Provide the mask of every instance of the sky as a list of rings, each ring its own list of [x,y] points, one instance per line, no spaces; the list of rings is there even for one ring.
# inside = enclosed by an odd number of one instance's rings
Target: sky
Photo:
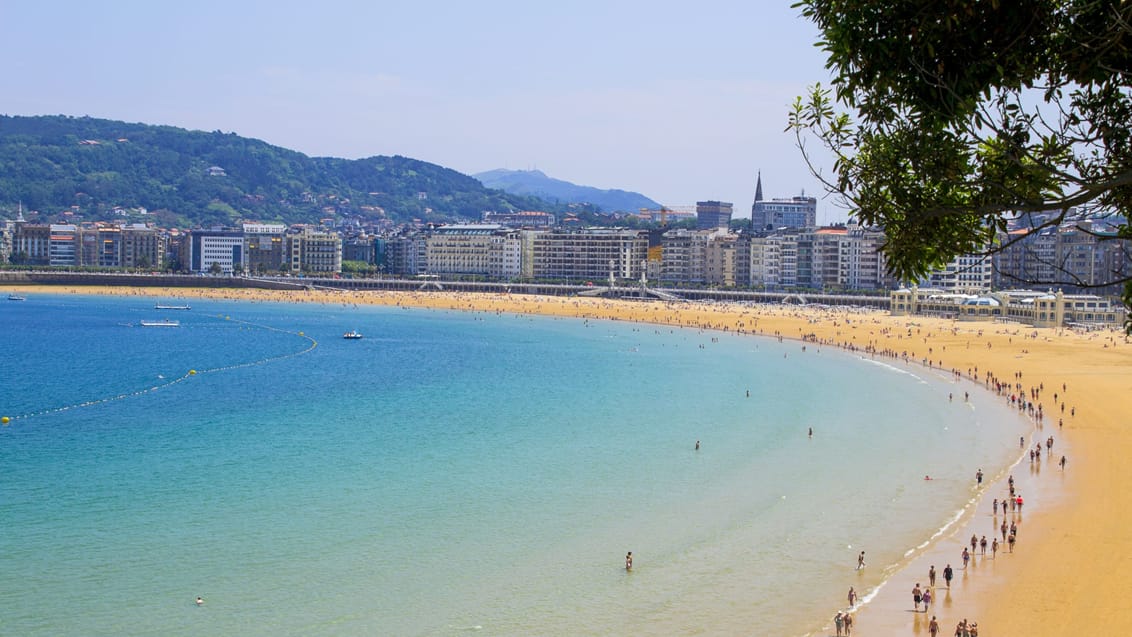
[[[749,217],[757,174],[761,171],[764,197],[818,196],[818,223],[844,220],[846,215],[808,170],[792,133],[785,132],[790,103],[816,83],[829,84],[816,28],[789,6],[794,0],[571,0],[389,1],[197,0],[193,2],[43,0],[0,4],[1,113],[12,115],[66,114],[234,133],[316,156],[353,158],[399,154],[471,174],[497,168],[540,170],[552,177],[594,187],[636,191],[668,206],[692,205],[699,200],[731,201],[737,217]],[[818,156],[818,167],[828,174],[833,162]]]

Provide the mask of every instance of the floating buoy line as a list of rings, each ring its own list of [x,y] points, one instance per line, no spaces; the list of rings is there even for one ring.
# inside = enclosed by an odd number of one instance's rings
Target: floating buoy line
[[[306,347],[294,352],[243,363],[200,370],[190,369],[184,375],[160,384],[130,392],[42,410],[13,416],[0,416],[0,425],[7,426],[15,421],[109,403],[143,395],[167,388],[183,382],[197,375],[229,371],[271,363],[303,355],[313,351],[318,345],[317,341],[301,331],[294,332],[274,327],[231,318],[230,316],[221,316],[222,320],[235,322],[251,327],[300,337],[308,342]]]

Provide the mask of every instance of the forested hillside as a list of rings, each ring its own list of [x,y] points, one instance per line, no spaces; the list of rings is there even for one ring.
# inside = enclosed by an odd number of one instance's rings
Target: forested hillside
[[[207,132],[83,117],[53,116],[0,116],[0,216],[13,217],[20,204],[25,212],[38,211],[40,220],[60,220],[70,210],[69,218],[91,221],[131,215],[130,209],[144,208],[167,225],[183,227],[229,224],[241,218],[264,221],[311,222],[335,216],[399,222],[411,220],[442,221],[479,219],[484,210],[555,209],[538,199],[488,189],[474,178],[434,164],[399,156],[379,156],[356,160],[312,157],[232,133]]]

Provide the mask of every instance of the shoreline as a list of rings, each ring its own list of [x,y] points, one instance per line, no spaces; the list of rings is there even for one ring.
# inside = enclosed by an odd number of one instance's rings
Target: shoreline
[[[1047,409],[1045,423],[1029,428],[1026,444],[1054,435],[1055,451],[1034,470],[1024,458],[1011,470],[1027,503],[1025,516],[1018,515],[1019,541],[1014,554],[976,557],[968,570],[961,569],[960,552],[970,534],[988,535],[1003,516],[990,516],[990,499],[1006,496],[1005,476],[992,478],[964,517],[893,573],[854,613],[858,634],[889,634],[904,630],[926,634],[928,619],[937,614],[943,634],[949,634],[960,619],[976,620],[987,634],[1059,635],[1074,632],[1115,633],[1123,614],[1110,598],[1123,587],[1123,565],[1132,559],[1126,529],[1132,517],[1119,488],[1120,462],[1132,449],[1132,433],[1121,428],[1120,415],[1132,409],[1132,350],[1122,332],[1086,333],[977,322],[963,323],[918,316],[893,317],[882,311],[705,303],[698,304],[557,297],[431,292],[272,291],[255,289],[123,288],[60,286],[4,286],[22,293],[136,296],[160,300],[203,298],[229,300],[320,303],[338,305],[389,305],[465,311],[487,311],[652,323],[820,342],[869,356],[867,349],[883,353],[876,358],[900,361],[906,352],[911,366],[930,356],[933,369],[959,370],[956,391],[987,390],[970,375],[992,372],[998,381],[1014,383],[1013,375],[1021,371],[1023,388],[1045,386],[1035,402]],[[938,572],[949,561],[958,575],[949,592],[938,582],[932,612],[913,613],[910,591],[915,583],[927,584],[927,565],[934,564]],[[853,564],[846,565],[845,589],[854,584]],[[1055,459],[1066,453],[1068,466],[1059,471]],[[845,599],[828,601],[830,608],[845,607]],[[1055,387],[1061,402],[1052,402]]]

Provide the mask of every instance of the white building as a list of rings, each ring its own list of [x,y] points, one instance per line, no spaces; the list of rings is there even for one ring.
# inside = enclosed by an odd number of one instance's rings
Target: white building
[[[520,277],[521,268],[521,242],[519,232],[506,229],[497,224],[444,225],[432,230],[425,239],[426,273],[440,275],[468,275],[507,279]]]
[[[243,269],[244,259],[244,239],[242,231],[226,229],[214,229],[210,230],[191,230],[190,253],[190,270],[199,273],[210,273],[214,271],[214,265],[218,266],[220,273],[226,275],[231,275],[238,264]]]
[[[930,274],[925,286],[942,290],[946,292],[962,294],[978,294],[990,291],[992,287],[993,275],[993,260],[990,256],[969,254],[956,257],[944,268]]]
[[[49,264],[53,266],[68,266],[79,265],[76,260],[76,254],[78,238],[78,227],[71,224],[50,224],[49,253]]]

